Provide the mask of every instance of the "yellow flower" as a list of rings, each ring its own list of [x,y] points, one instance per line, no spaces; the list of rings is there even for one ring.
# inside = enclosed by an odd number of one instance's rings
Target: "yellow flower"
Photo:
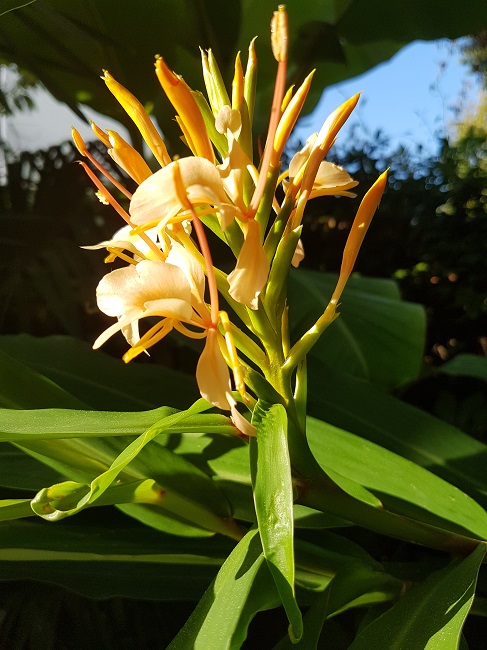
[[[260,234],[260,224],[253,219],[249,219],[246,224],[247,230],[242,248],[238,257],[235,269],[228,275],[229,289],[230,296],[238,302],[246,305],[255,310],[258,308],[258,298],[267,280],[269,272],[269,262],[261,243]]]
[[[222,227],[225,229],[234,217],[241,214],[226,193],[220,175],[216,166],[206,159],[197,157],[187,157],[171,163],[151,176],[139,186],[132,198],[130,205],[130,213],[132,222],[139,226],[155,223],[160,223],[163,227],[179,214],[187,211],[187,204],[182,201],[174,180],[174,167],[178,166],[187,198],[193,206],[204,205],[212,205],[221,217]]]
[[[346,170],[339,166],[326,161],[322,161],[319,166],[313,182],[312,188],[309,199],[325,195],[344,196],[353,198],[357,195],[348,191],[348,190],[358,185],[358,182],[353,180]],[[314,148],[319,133],[315,133],[307,139],[306,145],[298,152],[293,157],[289,166],[289,178],[291,183],[306,165]],[[285,183],[285,188],[289,185]]]
[[[118,322],[111,326],[98,337],[93,347],[98,348],[117,332],[121,331],[132,348],[124,356],[124,360],[128,361],[149,348],[169,333],[174,328],[188,336],[199,338],[205,336],[208,319],[208,310],[203,300],[204,290],[204,276],[201,268],[182,247],[175,243],[165,262],[152,259],[145,259],[107,274],[100,282],[97,288],[97,300],[99,308],[103,313],[117,318]],[[140,338],[139,334],[139,320],[147,317],[159,317],[160,321]],[[194,326],[204,332],[189,330],[186,325]]]

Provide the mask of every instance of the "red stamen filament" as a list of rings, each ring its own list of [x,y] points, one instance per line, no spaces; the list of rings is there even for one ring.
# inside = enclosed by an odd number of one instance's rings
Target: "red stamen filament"
[[[112,206],[128,225],[135,229],[137,227],[132,223],[128,214],[116,200],[101,182],[100,180],[88,166],[83,161],[79,161],[79,163],[107,202]],[[141,238],[162,261],[166,260],[164,254],[150,238],[143,232],[138,233]]]
[[[268,173],[270,168],[274,168],[279,161],[275,159],[274,138],[281,115],[281,108],[283,99],[285,92],[285,87],[287,67],[287,61],[279,61],[276,78],[270,119],[265,148],[259,175],[259,179],[250,203],[247,215],[248,218],[253,218],[257,210],[264,191]]]

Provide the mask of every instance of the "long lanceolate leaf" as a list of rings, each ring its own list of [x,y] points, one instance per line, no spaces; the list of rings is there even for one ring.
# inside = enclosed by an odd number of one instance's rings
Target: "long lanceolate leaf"
[[[246,636],[248,624],[257,611],[277,606],[278,598],[264,559],[257,529],[248,532],[235,548],[224,563],[215,580],[208,589],[190,618],[170,645],[168,650],[234,650],[239,649]]]
[[[412,588],[396,605],[364,629],[350,646],[349,650],[375,650],[380,647],[390,650],[457,650],[462,627],[473,601],[476,585],[478,571],[486,551],[485,544],[481,544],[466,558],[461,561],[456,561],[444,569],[430,575],[425,582]]]
[[[132,414],[131,419],[113,417],[111,432],[118,437],[111,440],[107,437],[83,439],[84,434],[102,436],[104,424],[110,430],[107,419],[96,420],[98,414],[85,411],[58,411],[58,418],[52,410],[53,422],[44,419],[36,438],[29,440],[16,443],[30,455],[53,468],[70,480],[43,488],[33,500],[9,501],[0,502],[0,520],[37,515],[49,520],[62,519],[92,505],[118,504],[128,514],[153,527],[172,533],[193,536],[217,532],[238,539],[241,533],[231,517],[226,500],[217,485],[204,473],[169,449],[151,442],[162,433],[183,432],[185,418],[193,422],[194,430],[200,432],[194,417],[200,411],[208,408],[208,403],[201,399],[188,411],[176,412],[172,409],[159,409],[157,417],[141,413]],[[29,412],[11,411],[12,416],[25,415],[27,438],[35,425]],[[49,440],[49,429],[60,435],[75,438],[55,441]],[[127,439],[127,435],[141,434],[134,440]],[[155,420],[155,424],[147,428],[147,423]],[[216,416],[209,416],[213,423]]]
[[[297,640],[302,636],[302,623],[301,614],[296,602],[294,591],[293,502],[293,493],[290,462],[287,441],[287,415],[283,406],[279,404],[272,405],[259,400],[253,414],[253,423],[257,431],[257,440],[251,440],[251,468],[255,506],[260,535],[265,557],[279,593],[291,625],[290,634]]]

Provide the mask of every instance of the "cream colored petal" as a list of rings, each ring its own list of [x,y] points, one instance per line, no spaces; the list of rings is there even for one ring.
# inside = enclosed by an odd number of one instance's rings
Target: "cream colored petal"
[[[241,432],[245,435],[249,437],[256,435],[256,430],[254,426],[241,414],[239,412],[236,407],[236,403],[231,394],[230,396],[233,401],[233,405],[230,401],[231,418],[237,428]]]
[[[122,333],[128,343],[132,348],[140,339],[139,328],[139,324],[138,320],[134,320],[127,325],[122,328]]]
[[[161,316],[181,320],[190,321],[192,317],[193,313],[191,306],[187,301],[176,298],[166,298],[147,301],[144,305],[144,317],[151,316]]]
[[[229,143],[228,155],[221,166],[218,167],[225,190],[228,195],[241,212],[245,211],[246,207],[244,202],[243,193],[244,176],[249,162],[248,158],[232,133],[228,131],[228,145]]]
[[[192,293],[200,302],[204,302],[205,280],[205,275],[200,263],[196,259],[193,255],[177,242],[172,240],[171,245],[171,249],[166,260],[166,262],[179,267],[185,274],[191,286]]]
[[[227,395],[231,390],[230,377],[229,371],[220,349],[218,342],[218,336],[222,336],[214,329],[209,329],[204,349],[200,357],[197,365],[196,374],[197,383],[202,397],[215,406],[223,410],[229,410],[230,406],[228,402]]]
[[[299,171],[302,167],[307,161],[317,137],[319,133],[314,133],[308,138],[304,147],[299,151],[295,154],[291,160],[289,167],[289,177],[291,180],[297,175]]]
[[[174,183],[174,174],[173,167],[175,163],[171,163],[151,176],[138,187],[132,198],[130,206],[130,213],[133,222],[138,225],[143,225],[158,219],[163,220],[169,211],[177,213],[184,209],[179,199]],[[192,156],[194,157],[183,158],[177,161],[183,185],[191,202],[195,204],[210,204],[214,205],[228,200],[218,171],[213,163],[206,159]]]
[[[247,226],[247,233],[237,261],[235,269],[228,275],[229,289],[230,296],[238,302],[246,305],[253,309],[257,309],[258,305],[258,298],[268,278],[269,270],[269,263],[260,239],[260,224],[253,219],[248,221]]]
[[[100,280],[97,290],[97,300],[100,310],[110,316],[120,316],[135,309],[143,311],[148,301],[166,298],[177,298],[191,304],[191,287],[182,270],[175,266],[160,261],[144,260],[137,264],[113,271]]]
[[[236,109],[232,109],[230,105],[224,105],[215,118],[215,127],[218,132],[225,135],[227,134],[227,130],[231,132],[236,137],[238,137],[241,131],[242,123],[240,111]]]
[[[304,259],[305,255],[305,253],[303,243],[301,239],[299,239],[292,259],[291,262],[293,267],[298,268],[300,263]]]
[[[346,170],[339,166],[323,160],[320,165],[313,185],[313,189],[339,188],[344,189],[349,189],[358,185],[358,181],[356,181],[350,176]]]
[[[102,345],[112,336],[116,333],[120,331],[124,331],[132,322],[136,322],[138,318],[142,316],[142,312],[135,310],[134,311],[126,315],[117,322],[112,325],[103,332],[95,341],[93,345],[93,349],[98,349]]]
[[[104,248],[116,248],[129,251],[137,258],[142,259],[156,259],[154,251],[142,240],[140,236],[136,234],[132,234],[133,230],[132,226],[127,225],[117,231],[110,240],[103,241],[98,244],[90,246],[83,246],[82,248],[88,250],[96,250]],[[151,229],[144,232],[153,242],[157,244],[157,233],[156,229]]]

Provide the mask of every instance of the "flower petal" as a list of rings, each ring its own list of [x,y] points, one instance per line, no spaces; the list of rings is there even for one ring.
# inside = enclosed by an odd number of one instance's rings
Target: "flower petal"
[[[258,297],[268,278],[269,270],[269,262],[266,255],[260,240],[260,224],[253,219],[247,222],[247,233],[237,261],[235,269],[228,275],[229,289],[229,294],[238,302],[246,305],[255,310],[258,306]]]
[[[218,336],[222,336],[214,329],[209,329],[205,346],[197,364],[196,375],[197,383],[202,397],[215,406],[226,411],[230,409],[230,405],[228,401],[227,394],[231,394],[230,373],[220,349],[218,342]]]
[[[151,176],[140,185],[133,195],[130,206],[130,212],[133,223],[142,225],[158,219],[163,221],[169,212],[175,214],[187,208],[181,204],[174,182],[173,162]],[[177,161],[182,181],[190,201],[195,205],[204,204],[217,205],[228,201],[219,173],[214,164],[204,158],[194,157],[187,157]]]
[[[120,317],[130,311],[137,310],[144,311],[146,302],[167,298],[177,298],[191,305],[191,287],[183,271],[176,266],[159,261],[143,260],[137,264],[116,270],[106,275],[100,282],[97,288],[97,300],[99,308],[107,315]]]

